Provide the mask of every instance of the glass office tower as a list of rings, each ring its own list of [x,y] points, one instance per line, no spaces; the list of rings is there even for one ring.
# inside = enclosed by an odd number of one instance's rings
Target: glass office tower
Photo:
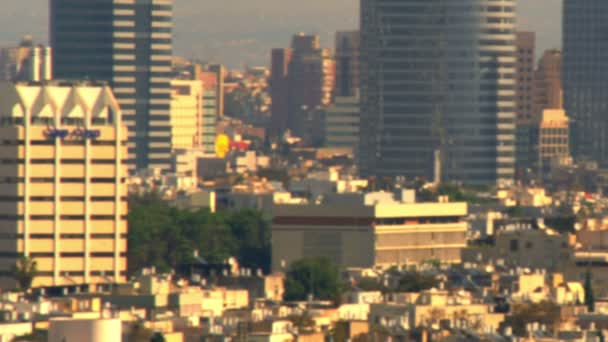
[[[600,0],[565,0],[563,6],[563,51],[562,74],[564,97],[564,106],[571,119],[571,144],[573,156],[579,160],[583,159],[594,160],[605,166],[608,161],[608,24],[608,2]]]
[[[491,185],[511,183],[514,177],[515,133],[515,0],[465,0],[455,1],[433,0],[361,0],[361,89],[362,101],[361,140],[358,159],[360,171],[363,176],[403,176],[409,179],[420,177],[460,182],[473,185]]]
[[[170,88],[172,45],[172,0],[50,0],[50,39],[53,51],[54,76],[59,79],[82,80],[102,80],[110,83],[122,109],[124,122],[129,131],[129,162],[132,170],[151,168],[169,169],[171,148],[170,127]]]

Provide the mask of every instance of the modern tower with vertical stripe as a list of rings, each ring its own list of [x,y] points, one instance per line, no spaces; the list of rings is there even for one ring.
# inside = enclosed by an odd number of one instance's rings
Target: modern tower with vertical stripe
[[[597,161],[603,168],[608,165],[608,41],[606,33],[608,32],[608,2],[601,0],[564,0],[563,5],[563,53],[562,74],[565,110],[571,118],[571,132],[573,157],[578,160],[590,160]]]
[[[515,36],[516,0],[361,0],[361,93],[362,109],[359,166],[362,176],[389,177],[403,176],[409,179],[421,177],[431,180],[439,176],[442,181],[451,181],[474,185],[498,185],[511,183],[514,179],[515,163],[515,65],[516,59]]]
[[[59,79],[78,80],[86,79],[106,81],[110,83],[122,109],[124,122],[128,129],[130,170],[138,170],[152,168],[169,169],[171,158],[170,98],[171,94],[170,80],[172,51],[172,0],[50,0],[50,39],[53,51],[54,76]]]

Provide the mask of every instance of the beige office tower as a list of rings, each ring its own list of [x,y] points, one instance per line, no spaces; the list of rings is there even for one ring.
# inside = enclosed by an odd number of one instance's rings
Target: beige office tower
[[[539,159],[540,163],[539,168],[541,174],[546,171],[550,167],[552,162],[562,163],[570,157],[569,132],[569,119],[565,111],[560,109],[545,109],[542,114],[542,119],[539,126]]]
[[[0,199],[0,287],[11,288],[15,285],[11,270],[20,254],[31,257],[38,263],[38,273],[33,283],[34,287],[121,282],[126,278],[127,190],[124,179],[127,173],[125,163],[127,134],[122,125],[119,106],[109,87],[101,83],[35,82],[2,82],[0,88]]]
[[[171,80],[171,101],[170,110],[171,132],[171,143],[172,151],[179,150],[186,150],[202,146],[203,136],[203,84],[201,80]]]

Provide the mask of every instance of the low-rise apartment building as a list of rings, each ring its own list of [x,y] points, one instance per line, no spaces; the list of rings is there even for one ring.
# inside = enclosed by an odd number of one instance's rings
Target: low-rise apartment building
[[[461,251],[466,245],[467,224],[465,220],[468,208],[466,203],[423,203],[379,202],[368,204],[360,197],[361,201],[353,200],[351,196],[343,201],[333,199],[332,203],[297,205],[275,205],[272,227],[272,266],[274,271],[281,271],[294,261],[307,257],[326,257],[342,267],[347,268],[389,267],[393,265],[418,264],[431,260],[437,260],[447,263],[458,263]]]

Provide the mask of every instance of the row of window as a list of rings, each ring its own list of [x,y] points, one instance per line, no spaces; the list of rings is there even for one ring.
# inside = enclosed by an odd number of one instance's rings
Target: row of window
[[[0,215],[0,221],[21,221],[25,219],[24,215]],[[71,220],[76,221],[81,221],[85,220],[85,215],[59,215],[59,219],[69,221]],[[52,215],[29,215],[29,219],[33,221],[54,220],[56,216]],[[90,220],[114,220],[116,216],[112,215],[89,215]],[[120,220],[126,220],[128,216],[124,215],[119,216]]]
[[[29,159],[30,164],[53,164],[57,161],[61,164],[70,164],[85,165],[87,160],[83,159],[58,159],[60,160],[52,159]],[[116,164],[116,160],[108,159],[96,159],[89,161],[95,165],[112,165]],[[25,159],[0,159],[0,164],[25,164]],[[129,161],[125,160],[122,160],[121,163],[125,164]]]
[[[64,271],[60,272],[60,276],[65,277],[84,277],[85,273],[84,271]],[[90,276],[114,276],[114,270],[107,270],[105,271],[93,271],[89,272]],[[54,277],[54,272],[46,271],[40,271],[36,273],[40,277]],[[15,274],[11,271],[0,271],[0,277],[8,277],[13,278]],[[127,275],[126,271],[121,271],[119,276],[125,276]],[[16,258],[16,256],[8,256],[8,258]],[[0,258],[5,256],[0,255]],[[31,254],[29,255],[35,257],[35,256]]]
[[[5,177],[0,179],[0,184],[11,184],[24,183],[26,178],[21,177]],[[31,177],[29,179],[30,183],[54,183],[56,178],[39,177]],[[59,179],[60,183],[72,183],[85,184],[85,178],[78,178],[64,177]],[[90,178],[90,183],[102,183],[113,184],[117,182],[117,178]],[[126,182],[126,178],[121,178],[120,180],[121,184]]]
[[[0,239],[9,240],[24,239],[26,234],[0,234]],[[92,239],[114,239],[116,234],[105,234],[94,233],[88,235]],[[28,234],[29,239],[55,239],[55,234]],[[60,239],[86,239],[86,234],[59,234]],[[127,239],[127,234],[119,234],[119,238],[123,239]]]
[[[113,196],[90,196],[88,200],[95,202],[113,202],[117,199]],[[29,199],[32,202],[53,202],[57,199],[53,196],[30,196]],[[62,196],[58,199],[63,202],[84,202],[86,197],[82,196]],[[0,202],[23,202],[26,198],[22,196],[0,196]],[[129,199],[124,196],[123,197],[119,197],[118,201],[126,201]]]

